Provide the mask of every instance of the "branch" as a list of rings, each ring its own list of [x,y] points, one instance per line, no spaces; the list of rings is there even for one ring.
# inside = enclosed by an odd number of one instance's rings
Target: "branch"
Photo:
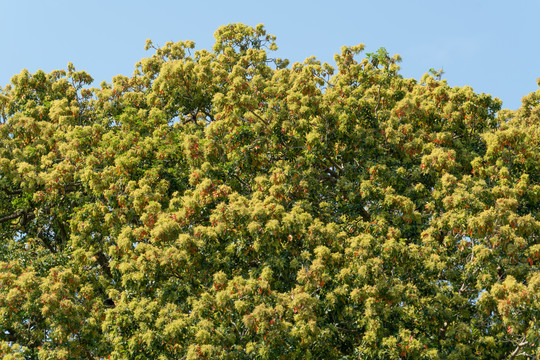
[[[1,223],[16,219],[20,217],[24,214],[24,211],[22,210],[18,211],[18,212],[3,216],[4,217],[0,217],[0,223]]]
[[[45,246],[51,253],[56,254],[57,252],[57,251],[52,245],[49,241],[49,240],[43,237],[39,237],[39,238],[43,243]]]
[[[13,220],[19,218],[21,218],[20,223],[21,226],[23,226],[27,223],[35,218],[35,215],[32,210],[28,209],[29,210],[20,210],[16,212],[0,217],[0,223],[1,223]]]
[[[265,124],[268,126],[269,126],[269,123],[266,121],[260,116],[252,110],[249,110],[249,112],[250,112],[254,115]]]
[[[57,249],[55,249],[47,238],[43,237],[40,236],[40,235],[43,230],[44,226],[39,227],[36,234],[36,237],[42,241],[45,246],[51,253],[55,254],[57,253]]]
[[[201,112],[213,122],[215,122],[215,120],[213,116],[207,111],[203,109]]]
[[[332,158],[328,156],[329,157],[326,157],[327,160],[331,162],[333,166],[341,171],[343,171],[343,167],[338,165]]]
[[[517,344],[516,347],[512,353],[510,354],[508,359],[511,360],[515,358],[516,356],[520,355],[519,353],[521,349],[525,346],[529,344],[529,342],[525,340],[523,340]],[[524,338],[525,337],[521,338],[524,339]]]
[[[111,279],[113,279],[113,276],[110,268],[108,259],[106,257],[101,250],[95,253],[95,254],[98,264],[101,266],[105,274]]]
[[[20,225],[20,226],[24,227],[25,225],[36,217],[33,211],[29,209],[27,210],[22,212],[22,217],[19,223]]]
[[[250,187],[245,181],[244,181],[235,173],[230,174],[238,181],[247,188],[248,191]]]
[[[10,196],[13,195],[21,194],[23,191],[22,189],[10,190],[4,187],[3,186],[0,190],[1,190],[6,194]]]
[[[55,219],[58,226],[60,230],[61,239],[63,244],[65,244],[69,238],[68,232],[67,232],[65,224],[60,220],[56,217]]]

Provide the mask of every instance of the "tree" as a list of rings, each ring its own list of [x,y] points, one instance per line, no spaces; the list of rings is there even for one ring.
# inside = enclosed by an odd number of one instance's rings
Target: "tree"
[[[382,49],[357,61],[363,45],[342,48],[333,66],[311,58],[295,64],[268,56],[276,48],[275,39],[261,26],[232,24],[218,28],[213,50],[195,50],[193,41],[167,43],[162,48],[146,42],[156,53],[138,63],[132,77],[119,76],[97,88],[89,88],[93,78],[69,64],[67,71],[20,73],[0,93],[0,329],[0,353],[4,359],[358,359],[537,359],[540,340],[540,91],[525,96],[519,111],[500,110],[501,101],[466,87],[450,87],[435,71],[417,81],[399,75],[399,58]]]

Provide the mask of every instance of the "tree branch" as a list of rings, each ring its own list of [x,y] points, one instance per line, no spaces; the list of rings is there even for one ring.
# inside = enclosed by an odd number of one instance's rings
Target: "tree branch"
[[[22,193],[23,191],[22,189],[10,190],[4,187],[3,186],[0,190],[1,190],[6,194],[10,196],[13,195],[17,195]]]
[[[244,186],[245,186],[247,190],[248,192],[250,188],[249,184],[248,184],[244,181],[235,173],[231,173],[232,176]]]
[[[343,171],[343,167],[337,164],[332,158],[328,156],[329,157],[326,157],[329,162],[331,162],[332,165],[337,169],[341,171]]]
[[[210,118],[210,119],[213,123],[215,120],[211,113],[203,109],[203,110],[200,111],[207,117]]]
[[[516,343],[516,347],[514,350],[509,356],[508,360],[513,360],[516,356],[520,355],[519,353],[521,349],[525,346],[529,344],[529,342],[525,340],[524,341],[524,336],[521,341],[517,345]]]
[[[57,224],[60,230],[61,240],[63,241],[60,243],[65,244],[69,238],[68,231],[67,233],[66,227],[62,221],[57,218],[55,218]]]
[[[21,210],[0,217],[0,223],[2,223],[10,221],[19,218],[21,218],[20,223],[21,226],[25,226],[27,223],[35,218],[35,215],[32,210],[28,209],[29,210]]]
[[[269,126],[269,123],[266,121],[260,116],[252,110],[249,111],[265,124],[268,126]]]
[[[52,245],[49,240],[43,237],[39,237],[39,238],[43,243],[48,250],[52,252],[50,253],[56,254],[57,252],[57,251]]]
[[[99,251],[95,253],[95,254],[98,264],[100,265],[106,275],[111,279],[113,279],[113,276],[110,268],[108,259],[107,258],[103,253],[102,251]]]
[[[9,221],[16,219],[20,217],[25,213],[23,212],[25,211],[21,210],[20,211],[6,215],[0,217],[0,223],[6,222]]]

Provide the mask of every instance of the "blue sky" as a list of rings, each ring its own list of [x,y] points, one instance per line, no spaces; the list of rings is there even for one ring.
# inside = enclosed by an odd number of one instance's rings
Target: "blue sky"
[[[136,61],[151,54],[144,51],[145,39],[150,38],[158,45],[167,41],[194,40],[199,48],[210,48],[213,43],[213,33],[221,25],[233,22],[242,22],[250,25],[265,24],[268,32],[277,36],[278,56],[296,62],[313,55],[323,61],[333,64],[333,56],[342,45],[365,44],[367,53],[383,47],[402,56],[402,75],[419,79],[430,68],[444,68],[445,76],[451,86],[472,86],[475,91],[489,93],[502,99],[504,108],[517,109],[522,96],[537,89],[536,79],[540,77],[540,0],[489,1],[469,0],[439,1],[435,0],[339,1],[281,1],[172,1],[156,0],[150,1],[96,0],[92,1],[36,0],[0,1],[0,33],[2,37],[0,64],[0,87],[6,85],[11,77],[25,68],[33,72],[40,68],[46,71],[64,68],[70,60],[78,69],[87,71],[94,77],[96,86],[103,80],[110,81],[116,74],[131,75]]]

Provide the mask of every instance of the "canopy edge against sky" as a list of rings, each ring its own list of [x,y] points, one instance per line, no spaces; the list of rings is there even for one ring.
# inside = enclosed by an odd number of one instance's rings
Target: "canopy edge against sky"
[[[0,86],[5,86],[13,75],[25,68],[33,72],[39,69],[50,71],[66,67],[72,61],[78,69],[88,71],[98,84],[103,80],[110,82],[116,74],[131,75],[136,62],[152,53],[144,51],[145,39],[150,38],[158,45],[167,41],[194,40],[199,48],[210,48],[213,43],[213,33],[221,25],[238,21],[252,26],[262,22],[271,34],[277,35],[278,56],[297,62],[313,55],[333,65],[333,55],[344,45],[366,44],[366,53],[385,47],[389,52],[402,55],[402,75],[419,79],[429,68],[444,69],[444,76],[452,86],[471,86],[477,92],[489,93],[502,99],[504,108],[517,109],[520,104],[521,97],[537,89],[536,80],[540,75],[540,44],[537,27],[540,1],[455,1],[451,3],[415,0],[407,1],[390,0],[383,3],[372,1],[282,1],[262,2],[240,1],[202,1],[197,3],[181,1],[98,1],[90,2],[22,0],[0,4],[0,29],[3,36],[2,56],[0,60]]]

